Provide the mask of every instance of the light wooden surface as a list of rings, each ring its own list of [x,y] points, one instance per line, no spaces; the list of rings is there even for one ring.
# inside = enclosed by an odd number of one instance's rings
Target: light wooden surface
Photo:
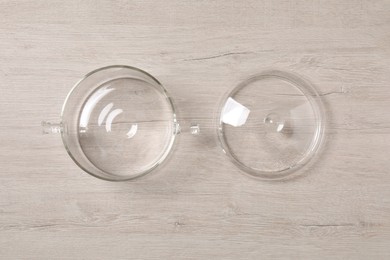
[[[390,1],[322,1],[69,1],[1,0],[0,8],[0,259],[263,259],[280,258],[303,259],[390,259]],[[194,118],[205,126],[201,136],[182,135],[175,152],[165,167],[145,178],[135,182],[114,183],[98,180],[81,171],[66,154],[59,136],[41,136],[40,120],[58,121],[63,100],[75,82],[92,69],[111,64],[126,64],[145,69],[160,80],[174,98],[182,118]],[[258,181],[243,174],[222,154],[211,126],[207,127],[223,94],[245,78],[267,68],[273,68],[295,72],[310,80],[323,95],[328,115],[328,141],[321,157],[305,176],[288,182],[270,182]]]

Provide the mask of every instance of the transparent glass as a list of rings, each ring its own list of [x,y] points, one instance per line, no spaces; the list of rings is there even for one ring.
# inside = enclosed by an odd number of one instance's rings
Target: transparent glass
[[[177,125],[175,109],[172,101],[163,86],[152,76],[146,72],[136,68],[127,66],[109,66],[92,71],[76,84],[68,95],[63,106],[60,123],[54,124],[47,122],[42,123],[44,133],[61,133],[62,139],[68,153],[77,165],[90,174],[102,179],[114,181],[120,181],[133,179],[149,173],[163,162],[171,152],[179,126]]]
[[[88,173],[99,178],[112,181],[121,181],[134,179],[149,173],[163,163],[172,151],[176,139],[181,130],[174,105],[165,88],[152,76],[146,72],[133,67],[116,65],[98,69],[89,73],[75,85],[68,95],[64,103],[59,123],[42,122],[43,134],[55,133],[61,134],[64,145],[68,153],[75,163]],[[253,176],[269,180],[284,179],[310,163],[318,152],[323,139],[325,117],[320,96],[312,85],[294,74],[275,70],[270,70],[256,75],[241,83],[223,98],[217,118],[216,125],[210,127],[217,130],[217,135],[223,151],[243,171]],[[211,128],[198,123],[202,120],[184,120],[182,123],[191,135],[199,135],[202,128]]]
[[[307,165],[317,153],[321,145],[324,134],[324,115],[321,97],[313,86],[295,74],[274,70],[270,70],[256,75],[242,82],[225,97],[220,107],[217,132],[221,146],[232,162],[245,172],[253,176],[265,179],[283,179],[289,177],[299,169]]]

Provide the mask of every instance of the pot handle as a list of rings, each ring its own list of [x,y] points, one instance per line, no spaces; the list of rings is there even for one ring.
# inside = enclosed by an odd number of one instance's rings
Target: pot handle
[[[51,123],[46,121],[42,121],[41,123],[42,129],[42,134],[60,134],[62,131],[62,124],[60,123]]]

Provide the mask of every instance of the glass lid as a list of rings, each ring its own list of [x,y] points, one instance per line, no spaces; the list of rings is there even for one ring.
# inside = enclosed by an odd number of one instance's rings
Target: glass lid
[[[246,172],[254,176],[267,179],[282,179],[288,176],[308,163],[317,152],[322,140],[324,129],[324,116],[320,97],[315,89],[307,82],[292,74],[279,71],[268,71],[249,78],[240,84],[228,94],[222,103],[218,120],[218,136],[223,150],[236,165]]]
[[[117,181],[131,179],[146,174],[159,165],[169,154],[175,139],[176,120],[175,109],[165,90],[157,80],[147,73],[136,68],[125,66],[111,66],[96,70],[90,73],[78,83],[69,94],[64,104],[62,113],[61,132],[64,143],[70,156],[83,169],[94,176],[104,179]]]

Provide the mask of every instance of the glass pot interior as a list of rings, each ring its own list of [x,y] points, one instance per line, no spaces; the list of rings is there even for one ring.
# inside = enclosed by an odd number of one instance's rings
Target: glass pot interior
[[[171,150],[175,139],[176,119],[175,108],[165,89],[156,79],[147,73],[136,68],[125,66],[109,66],[91,72],[78,82],[67,97],[63,107],[61,119],[61,133],[64,145],[72,159],[85,171],[97,177],[108,180],[117,181],[133,179],[149,172],[162,163]]]

